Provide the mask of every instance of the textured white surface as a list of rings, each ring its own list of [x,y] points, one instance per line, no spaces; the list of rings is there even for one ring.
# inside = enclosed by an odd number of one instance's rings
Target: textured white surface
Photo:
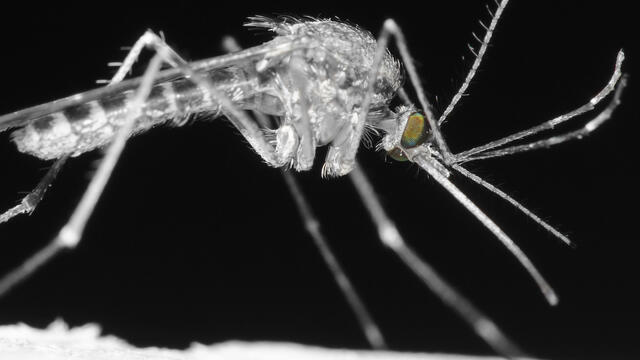
[[[207,359],[260,360],[302,359],[309,360],[354,360],[359,359],[382,360],[433,360],[440,359],[444,360],[499,359],[495,357],[480,357],[456,355],[413,353],[383,352],[329,349],[290,343],[275,343],[261,342],[253,343],[234,341],[211,345],[194,344],[187,350],[178,350],[155,348],[136,348],[113,336],[101,336],[99,325],[92,324],[70,329],[63,321],[56,321],[46,329],[36,329],[23,324],[7,326],[0,326],[0,359],[7,360],[143,360],[151,359],[166,360],[203,360]]]

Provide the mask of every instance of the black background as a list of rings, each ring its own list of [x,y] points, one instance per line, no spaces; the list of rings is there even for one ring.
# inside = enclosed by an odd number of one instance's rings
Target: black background
[[[532,125],[581,105],[598,92],[610,77],[618,48],[628,50],[624,70],[632,75],[616,117],[589,138],[542,151],[469,165],[472,170],[501,187],[572,237],[579,244],[576,250],[569,249],[505,203],[462,178],[453,179],[518,242],[560,294],[560,306],[549,308],[523,269],[490,234],[457,203],[415,166],[389,162],[373,151],[363,148],[358,156],[404,236],[438,270],[489,315],[520,345],[537,356],[568,359],[631,358],[640,354],[637,348],[639,317],[637,246],[637,131],[639,119],[633,62],[638,40],[632,32],[638,21],[624,2],[544,1],[514,1],[508,6],[479,75],[444,129],[453,151],[460,151]],[[140,346],[186,347],[191,342],[213,343],[229,339],[290,341],[334,347],[367,348],[363,335],[304,230],[278,170],[267,167],[227,123],[221,120],[176,128],[157,129],[130,141],[76,251],[61,256],[0,301],[0,324],[22,322],[41,327],[60,317],[74,326],[90,322],[102,324],[105,333],[116,335]],[[488,20],[484,1],[423,1],[419,5],[399,0],[375,6],[370,2],[217,2],[195,3],[181,1],[171,5],[106,2],[96,5],[41,7],[30,3],[4,9],[0,23],[2,80],[0,88],[0,114],[94,88],[94,80],[111,76],[106,63],[124,58],[118,47],[130,45],[148,28],[166,33],[167,41],[189,60],[219,55],[222,35],[235,34],[244,46],[256,45],[269,38],[241,27],[247,15],[291,14],[340,17],[377,33],[384,19],[392,16],[404,30],[426,88],[441,112],[466,74],[472,58],[465,44],[473,42],[472,31],[482,34],[478,19]],[[414,278],[378,241],[375,232],[348,179],[322,180],[320,176],[322,149],[313,170],[298,176],[323,224],[327,237],[375,316],[393,349],[402,350],[491,353],[470,329]],[[50,239],[66,220],[83,191],[100,153],[92,153],[70,161],[36,212],[0,226],[0,273],[5,273]],[[49,165],[16,151],[6,132],[0,142],[0,207],[13,206],[19,194],[31,189]],[[589,117],[583,117],[563,129],[575,129]]]

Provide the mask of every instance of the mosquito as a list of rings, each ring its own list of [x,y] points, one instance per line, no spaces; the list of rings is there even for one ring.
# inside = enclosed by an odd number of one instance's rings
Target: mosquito
[[[500,197],[564,243],[572,245],[568,238],[500,189],[466,169],[465,163],[549,147],[588,135],[609,119],[619,102],[627,78],[622,75],[623,50],[618,53],[612,76],[602,89],[585,104],[534,127],[459,153],[450,150],[440,129],[469,87],[481,63],[508,0],[501,0],[493,11],[487,6],[491,19],[477,48],[474,61],[463,83],[442,114],[436,117],[421,83],[402,31],[393,19],[386,20],[377,39],[359,27],[331,19],[283,17],[279,18],[253,17],[244,25],[273,32],[275,37],[266,43],[242,50],[231,38],[225,44],[230,54],[188,63],[158,35],[149,30],[133,45],[123,62],[110,64],[119,68],[106,86],[58,100],[0,116],[0,131],[13,130],[12,137],[19,151],[54,163],[39,184],[17,205],[0,215],[0,223],[34,210],[68,159],[98,149],[105,149],[105,155],[81,200],[68,221],[50,243],[0,280],[1,297],[64,249],[75,248],[128,138],[160,125],[183,125],[189,117],[212,118],[223,117],[230,121],[264,162],[273,167],[305,171],[312,168],[318,146],[329,146],[322,172],[324,177],[350,176],[377,229],[381,242],[395,253],[418,278],[461,317],[495,351],[508,358],[523,357],[523,351],[501,331],[495,323],[450,285],[412,249],[385,211],[372,186],[355,158],[361,142],[369,136],[381,135],[377,148],[385,151],[390,158],[416,164],[445,189],[476,218],[515,256],[536,283],[547,302],[553,306],[559,301],[556,293],[529,259],[510,237],[449,179],[452,173],[458,173]],[[373,348],[385,348],[386,344],[380,330],[326,243],[318,221],[291,173],[283,172],[306,227],[319,249]],[[579,129],[536,140],[530,139],[578,116],[594,110],[606,97],[611,101],[590,120]],[[144,48],[152,49],[154,54],[142,77],[125,79]],[[405,73],[416,94],[420,108],[415,106],[403,88]],[[398,59],[386,48],[390,40],[394,41],[399,53]],[[397,96],[404,104],[394,107],[390,104]]]

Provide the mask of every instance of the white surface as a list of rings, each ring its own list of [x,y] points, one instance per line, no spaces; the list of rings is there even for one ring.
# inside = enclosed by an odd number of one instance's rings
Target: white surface
[[[229,359],[236,360],[279,360],[283,359],[328,360],[352,360],[359,359],[382,360],[418,360],[462,360],[481,359],[485,360],[498,359],[497,357],[480,357],[456,355],[390,352],[332,349],[289,343],[280,343],[258,342],[253,343],[234,341],[211,345],[193,344],[187,350],[178,350],[158,348],[136,348],[113,336],[100,336],[101,331],[98,325],[92,324],[70,329],[63,321],[58,320],[45,329],[36,329],[23,324],[7,326],[0,326],[0,360],[128,360],[166,359],[179,360]]]

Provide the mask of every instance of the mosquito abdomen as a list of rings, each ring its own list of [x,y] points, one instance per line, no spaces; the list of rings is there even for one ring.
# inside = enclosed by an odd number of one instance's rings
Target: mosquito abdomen
[[[122,92],[107,95],[102,98],[71,106],[36,119],[12,134],[19,151],[47,160],[59,158],[66,155],[77,156],[81,154],[104,146],[109,143],[126,120],[128,106],[135,95],[135,90],[126,90]],[[151,128],[171,121],[177,125],[183,124],[184,120],[195,114],[208,114],[211,119],[221,115],[221,106],[215,102],[207,91],[188,79],[180,78],[172,81],[160,83],[154,85],[142,109],[142,116],[135,120],[132,136],[143,132]],[[214,70],[207,75],[216,87],[241,108],[254,107],[244,102],[256,95],[251,86],[247,86],[248,80],[243,70],[236,68]]]

